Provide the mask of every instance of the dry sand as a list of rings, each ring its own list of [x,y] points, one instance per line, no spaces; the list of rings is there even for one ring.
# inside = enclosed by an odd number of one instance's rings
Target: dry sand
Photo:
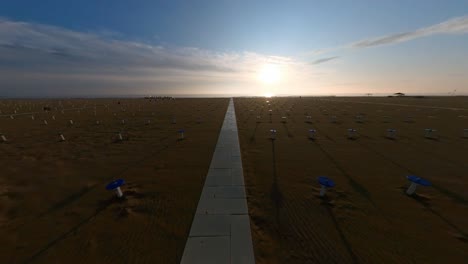
[[[249,98],[235,99],[236,112],[238,124],[254,247],[257,263],[466,263],[468,256],[468,139],[463,138],[463,129],[468,128],[468,97],[394,98],[331,98]],[[419,186],[414,197],[407,196],[404,192],[408,185],[406,178],[411,173],[427,179],[433,183],[432,187]],[[318,175],[326,175],[336,182],[336,187],[328,190],[326,198],[322,199],[318,197],[319,186],[316,179]],[[439,134],[439,140],[426,139],[423,132],[425,128],[436,128]],[[347,140],[347,128],[356,128],[360,134],[358,140]],[[397,128],[397,140],[390,140],[384,137],[386,128]],[[317,129],[317,137],[315,141],[307,139],[307,131],[312,128]],[[270,129],[277,129],[277,139],[273,141],[268,139]],[[361,113],[364,117],[364,123],[356,123],[355,116]],[[337,123],[330,122],[331,116],[337,116]],[[412,116],[413,122],[404,122],[407,116]],[[287,123],[280,122],[282,115],[287,117]],[[312,116],[311,122],[307,122],[306,115]],[[256,119],[257,114],[262,117],[259,123]],[[267,112],[272,109],[271,119]]]
[[[1,115],[0,120],[0,130],[8,139],[8,143],[0,143],[0,165],[2,169],[0,179],[0,261],[1,263],[179,263],[194,214],[228,104],[228,99],[181,99],[152,102],[142,99],[77,99],[73,100],[0,100]],[[118,178],[124,178],[127,182],[123,189],[126,198],[121,200],[116,199],[113,192],[106,191],[105,186],[109,181]],[[185,129],[186,140],[178,141],[177,131],[180,127]],[[51,113],[43,113],[42,108],[46,103],[52,107]],[[113,142],[121,130],[124,142]],[[59,131],[66,139],[65,143],[59,141]],[[8,116],[15,111],[19,114],[12,119]],[[59,109],[73,109],[62,113]],[[176,124],[172,124],[172,117],[176,117]],[[71,118],[75,124],[68,124]],[[202,123],[196,122],[200,116]]]

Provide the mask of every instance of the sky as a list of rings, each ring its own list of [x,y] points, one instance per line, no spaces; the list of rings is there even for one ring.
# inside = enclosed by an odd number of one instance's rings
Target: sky
[[[334,0],[284,1],[243,0],[183,1],[176,0],[158,1],[85,0],[79,1],[31,1],[0,1],[0,97],[101,96],[165,95],[186,96],[337,95],[384,95],[400,92],[412,94],[468,95],[468,1],[413,0],[409,1]]]

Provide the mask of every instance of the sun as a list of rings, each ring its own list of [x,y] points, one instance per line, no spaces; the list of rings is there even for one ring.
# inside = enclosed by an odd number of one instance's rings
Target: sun
[[[281,78],[281,71],[279,66],[277,65],[268,63],[262,66],[258,73],[258,78],[262,83],[267,84],[274,84],[279,82]]]

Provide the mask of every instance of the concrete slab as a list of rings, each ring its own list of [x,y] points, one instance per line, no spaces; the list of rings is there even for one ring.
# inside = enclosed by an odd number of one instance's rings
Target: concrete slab
[[[197,214],[248,214],[247,204],[245,198],[236,199],[222,198],[205,198],[207,199],[202,198],[199,202],[197,209]]]
[[[230,236],[231,228],[231,215],[199,215],[194,218],[190,232],[190,237],[211,236]]]
[[[236,199],[242,198],[246,199],[245,187],[243,186],[217,186],[213,187],[209,186],[205,186],[202,193],[202,197],[209,198],[226,198],[231,199],[238,198]]]
[[[231,168],[211,168],[208,174],[205,182],[205,186],[229,186],[233,185]]]
[[[254,258],[253,245],[251,240],[250,221],[248,215],[236,215],[231,217],[231,264],[236,264],[251,263],[250,261]]]
[[[182,258],[181,263],[186,264],[213,264],[230,263],[230,236],[223,236],[219,237],[189,237],[189,238],[186,244]]]
[[[186,264],[198,263],[205,264],[214,263],[218,264],[231,263],[253,264],[255,261],[252,244],[248,211],[242,166],[240,147],[238,137],[234,105],[231,98],[224,120],[203,189],[185,248],[181,263]]]

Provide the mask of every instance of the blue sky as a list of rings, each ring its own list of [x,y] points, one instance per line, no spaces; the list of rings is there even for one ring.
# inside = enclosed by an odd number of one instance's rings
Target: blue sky
[[[160,93],[171,94],[305,94],[388,93],[402,90],[411,93],[434,93],[445,94],[456,89],[461,93],[468,94],[468,77],[464,76],[468,69],[468,1],[198,1],[17,1],[0,2],[0,80],[10,88],[0,88],[3,95],[79,95],[83,94],[114,95]],[[282,75],[275,83],[259,81],[258,75]]]

